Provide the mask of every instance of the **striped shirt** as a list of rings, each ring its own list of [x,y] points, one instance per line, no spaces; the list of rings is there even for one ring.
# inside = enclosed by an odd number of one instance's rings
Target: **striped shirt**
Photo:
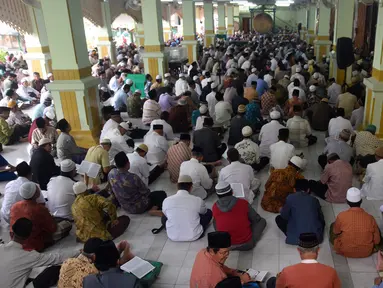
[[[190,147],[185,144],[187,143],[183,142],[180,142],[170,147],[167,154],[168,156],[167,161],[168,165],[167,168],[169,172],[170,176],[170,180],[174,183],[177,183],[182,162],[190,160],[191,156],[192,156]]]
[[[149,124],[153,121],[151,120],[160,119],[161,111],[162,113],[161,106],[154,100],[149,99],[144,103],[143,107],[143,111],[142,122],[145,124]]]

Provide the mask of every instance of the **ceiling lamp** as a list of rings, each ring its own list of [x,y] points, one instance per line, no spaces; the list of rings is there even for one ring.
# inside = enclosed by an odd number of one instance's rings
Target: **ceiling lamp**
[[[294,4],[294,1],[292,0],[277,0],[275,4],[277,6],[284,7],[288,7],[292,4]]]

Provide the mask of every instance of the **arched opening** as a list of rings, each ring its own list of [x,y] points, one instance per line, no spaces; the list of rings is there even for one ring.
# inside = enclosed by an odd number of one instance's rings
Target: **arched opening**
[[[135,42],[135,38],[134,33],[133,33],[136,27],[136,23],[134,19],[129,15],[125,13],[121,13],[113,22],[112,25],[113,35],[117,45],[120,45],[125,42],[128,43]]]

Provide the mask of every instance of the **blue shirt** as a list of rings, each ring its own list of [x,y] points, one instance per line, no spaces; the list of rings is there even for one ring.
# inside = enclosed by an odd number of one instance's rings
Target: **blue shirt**
[[[246,105],[246,110],[245,117],[250,123],[252,127],[253,125],[253,129],[255,129],[254,126],[259,123],[262,119],[260,108],[260,107],[256,102],[252,102]]]
[[[383,288],[383,282],[379,285],[375,285],[371,288]]]
[[[258,92],[258,96],[260,100],[261,98],[261,97],[264,93],[264,92],[268,90],[268,86],[266,82],[262,79],[259,78],[257,81],[257,86],[256,91]]]
[[[319,201],[315,198],[304,192],[297,192],[288,196],[285,204],[281,211],[280,217],[288,221],[287,228],[287,233],[286,244],[297,245],[299,244],[299,235],[302,233],[314,233],[317,235],[319,243],[323,241],[323,236],[325,223],[324,218]]]
[[[126,108],[127,106],[127,95],[122,88],[118,90],[114,96],[115,100],[114,101],[114,109],[116,110],[120,110],[124,104]]]
[[[41,104],[36,105],[34,111],[33,110],[32,121],[34,121],[36,119],[40,117],[43,117],[44,110],[46,107],[43,103],[39,103]]]
[[[85,277],[83,281],[83,287],[86,288],[118,288],[116,287],[123,288],[141,288],[139,281],[134,275],[129,273],[125,273],[118,268],[111,268],[109,270]]]

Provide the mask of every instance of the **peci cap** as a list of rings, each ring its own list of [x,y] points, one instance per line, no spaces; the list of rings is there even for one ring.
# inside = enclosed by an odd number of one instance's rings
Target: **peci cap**
[[[315,79],[318,79],[319,77],[319,73],[317,72],[316,71],[313,75],[314,80]]]
[[[27,200],[32,198],[35,194],[37,189],[37,185],[33,182],[27,182],[23,184],[22,184],[19,189],[19,194],[22,198]]]
[[[328,103],[329,102],[328,98],[325,97],[321,99],[321,102],[325,102]]]
[[[75,184],[74,182],[73,188],[74,194],[77,195],[81,194],[87,191],[88,190],[87,185],[83,182],[76,182]]]
[[[181,106],[183,106],[187,105],[187,101],[183,98],[182,98],[178,100],[177,104]]]
[[[202,115],[203,114],[207,113],[208,109],[209,108],[205,105],[201,105],[199,109],[199,111]]]
[[[70,172],[76,169],[76,165],[73,161],[69,159],[67,159],[63,160],[60,164],[60,168],[62,172]]]
[[[100,144],[106,144],[111,145],[111,143],[110,139],[105,138],[100,140]]]
[[[358,188],[354,187],[352,187],[347,190],[347,193],[346,197],[347,201],[354,203],[361,201],[361,192]]]
[[[230,192],[231,191],[232,191],[231,185],[229,183],[225,182],[218,182],[215,186],[216,194],[219,195],[223,195]]]
[[[169,73],[165,73],[164,77],[166,78],[171,76],[171,74]]]
[[[153,130],[163,130],[163,125],[161,124],[154,124],[153,126]]]
[[[246,111],[246,106],[242,104],[238,106],[238,111],[237,109],[238,113],[245,113]]]
[[[339,133],[339,137],[346,141],[348,141],[349,140],[351,135],[351,131],[348,129],[344,129]]]
[[[313,248],[319,245],[319,242],[317,237],[315,233],[301,233],[299,236],[299,247],[306,248]]]
[[[128,123],[126,122],[122,122],[118,125],[121,127],[125,130],[128,131],[130,130],[130,127]]]
[[[179,78],[185,77],[186,76],[182,73],[180,73],[179,76]]]
[[[303,163],[302,158],[301,158],[298,156],[293,156],[290,160],[290,162],[299,168],[302,169]]]
[[[157,75],[156,78],[156,80],[162,80],[162,76],[161,75]]]
[[[311,92],[315,92],[316,90],[316,86],[315,85],[311,85],[309,88],[310,93]]]
[[[376,126],[371,124],[369,124],[365,129],[365,131],[368,131],[372,133],[373,134],[377,133],[376,132]]]
[[[185,133],[181,133],[183,134],[180,134],[180,140],[190,140],[191,138],[190,134]]]
[[[148,151],[148,146],[146,144],[142,143],[143,144],[138,145],[137,148],[147,153]]]
[[[301,72],[302,69],[301,66],[297,66],[296,69],[297,74],[298,73]]]
[[[211,85],[211,89],[217,88],[218,86],[219,85],[215,82],[214,81]]]
[[[275,111],[271,111],[270,113],[270,117],[273,121],[274,120],[280,119],[281,115],[282,114],[278,111],[274,110]]]
[[[250,126],[246,126],[242,128],[242,135],[245,137],[250,137],[253,133],[253,131],[251,127]]]
[[[180,175],[178,179],[178,183],[191,183],[193,182],[192,179],[189,175]]]
[[[131,86],[132,84],[133,86],[133,81],[131,79],[127,79],[126,82],[126,84]]]
[[[38,145],[38,146],[42,146],[46,144],[48,144],[52,142],[49,138],[43,138],[39,140]]]

